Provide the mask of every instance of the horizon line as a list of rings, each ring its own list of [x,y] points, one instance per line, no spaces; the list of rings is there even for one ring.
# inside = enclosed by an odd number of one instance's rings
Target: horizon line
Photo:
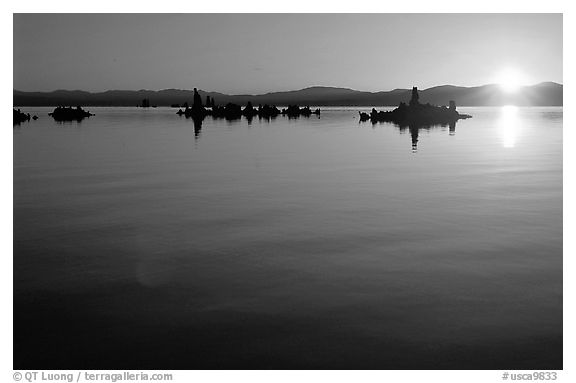
[[[357,92],[370,93],[391,92],[397,90],[411,90],[411,88],[396,88],[388,90],[366,91],[345,87],[318,85],[313,85],[299,89],[285,90],[272,91],[261,93],[255,93],[251,94],[247,93],[239,93],[235,94],[216,91],[212,91],[196,88],[188,89],[182,88],[165,88],[156,90],[150,89],[110,89],[99,91],[93,91],[78,89],[57,89],[45,91],[39,91],[35,90],[29,91],[25,91],[13,88],[13,92],[32,93],[51,93],[60,91],[73,92],[83,92],[92,94],[119,91],[142,92],[140,91],[157,92],[170,90],[183,91],[187,91],[191,92],[195,89],[208,93],[217,93],[230,96],[258,96],[279,93],[294,92],[317,88],[328,88],[346,90]],[[444,87],[467,88],[477,88],[489,86],[500,86],[496,82],[487,84],[471,86],[464,86],[448,84],[437,85],[426,88],[419,88],[420,91],[424,91],[435,88]],[[542,81],[528,85],[521,85],[522,88],[535,86],[545,84],[554,84],[562,86],[564,84],[553,81]]]

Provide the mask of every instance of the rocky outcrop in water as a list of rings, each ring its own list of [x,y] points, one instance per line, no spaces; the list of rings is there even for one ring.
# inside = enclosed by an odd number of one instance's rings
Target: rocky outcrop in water
[[[282,110],[282,115],[286,115],[291,118],[303,116],[308,117],[313,114],[318,115],[320,115],[320,109],[317,109],[313,111],[307,106],[300,108],[299,106],[295,105],[291,105],[287,108]]]
[[[456,110],[456,103],[450,100],[449,107],[444,106],[440,107],[429,104],[420,104],[417,87],[412,88],[412,95],[408,105],[403,102],[395,109],[391,111],[378,111],[373,108],[370,114],[359,112],[360,116],[360,121],[365,121],[370,120],[373,122],[392,122],[402,126],[416,125],[447,124],[454,122],[460,119],[465,119],[473,116],[458,113]]]
[[[82,109],[79,105],[75,108],[69,107],[58,107],[51,113],[48,115],[52,117],[57,121],[80,121],[87,117],[94,116],[94,114]]]
[[[276,106],[260,105],[256,109],[249,100],[244,108],[239,105],[232,103],[228,103],[224,106],[215,105],[214,97],[207,99],[205,107],[196,88],[194,88],[194,101],[191,108],[186,105],[186,109],[179,109],[176,114],[189,118],[202,119],[209,115],[215,118],[224,118],[230,120],[238,119],[244,116],[250,120],[256,116],[267,119],[276,117],[281,114],[290,117],[309,116],[313,114],[320,116],[320,108],[313,111],[307,106],[301,108],[296,105],[292,105],[285,109],[279,110]]]
[[[30,121],[31,117],[29,113],[24,113],[19,109],[13,109],[13,125],[19,125],[23,122],[28,121]],[[33,119],[37,119],[36,115],[35,118]]]
[[[241,106],[231,103],[229,103],[224,106],[216,106],[210,111],[210,115],[211,115],[215,118],[224,118],[230,120],[238,119],[242,117],[242,110]]]
[[[269,118],[274,118],[281,114],[281,111],[275,106],[270,106],[267,104],[263,105],[265,106],[259,105],[258,110],[258,115],[260,118],[271,119]]]
[[[177,114],[186,116],[188,118],[199,118],[203,119],[209,112],[204,106],[201,98],[196,88],[194,88],[194,94],[192,107],[188,107],[187,103],[184,104],[185,108],[184,110],[180,109],[178,110]]]

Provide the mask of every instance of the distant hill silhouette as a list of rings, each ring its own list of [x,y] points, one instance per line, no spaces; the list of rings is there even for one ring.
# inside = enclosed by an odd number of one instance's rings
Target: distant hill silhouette
[[[260,104],[281,105],[348,106],[395,106],[410,99],[411,89],[399,89],[377,92],[367,92],[335,87],[311,87],[300,90],[268,93],[259,95],[230,95],[199,90],[200,97],[204,100],[209,96],[214,103],[221,106],[231,103],[245,105],[249,102],[256,106]],[[517,93],[511,94],[504,93],[498,85],[487,85],[475,87],[462,87],[447,85],[434,87],[420,91],[420,102],[447,106],[450,100],[455,100],[459,106],[496,106],[510,104],[521,106],[563,106],[563,85],[551,82],[546,82],[535,85],[523,87]],[[59,90],[51,92],[25,92],[14,90],[13,95],[14,106],[49,106],[68,105],[99,106],[135,106],[141,104],[143,99],[148,99],[152,105],[167,106],[177,104],[192,103],[194,95],[192,90],[167,89],[159,91],[141,90],[136,91],[116,90],[94,93],[77,90]]]

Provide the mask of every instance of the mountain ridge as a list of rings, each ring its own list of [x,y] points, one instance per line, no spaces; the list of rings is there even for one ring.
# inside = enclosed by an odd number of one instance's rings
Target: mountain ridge
[[[370,92],[341,87],[311,86],[297,90],[272,92],[257,95],[245,94],[231,95],[218,92],[198,90],[203,100],[208,96],[216,100],[216,104],[223,105],[229,102],[242,105],[250,102],[254,105],[262,104],[287,105],[292,104],[322,106],[395,106],[410,99],[411,89],[399,88],[387,91]],[[464,87],[446,84],[419,90],[421,102],[437,105],[447,105],[451,99],[461,106],[495,106],[511,104],[522,106],[563,106],[563,84],[552,82],[544,82],[522,87],[515,93],[505,93],[496,83],[471,87]],[[193,90],[170,88],[159,90],[108,90],[101,92],[59,89],[51,92],[29,92],[13,89],[13,106],[50,106],[67,105],[98,106],[138,106],[144,98],[150,99],[150,105],[167,106],[174,104],[192,103]]]

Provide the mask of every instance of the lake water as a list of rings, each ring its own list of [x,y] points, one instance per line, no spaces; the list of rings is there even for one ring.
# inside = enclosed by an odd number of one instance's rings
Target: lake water
[[[175,109],[87,108],[97,115],[78,123],[56,123],[46,115],[53,108],[21,108],[41,118],[14,128],[14,369],[214,369],[218,368],[423,369],[562,369],[562,108],[504,108],[458,108],[474,118],[460,121],[454,126],[409,131],[387,123],[358,123],[358,108],[324,108],[321,117],[245,121],[206,120],[196,133],[192,121],[175,115]]]

